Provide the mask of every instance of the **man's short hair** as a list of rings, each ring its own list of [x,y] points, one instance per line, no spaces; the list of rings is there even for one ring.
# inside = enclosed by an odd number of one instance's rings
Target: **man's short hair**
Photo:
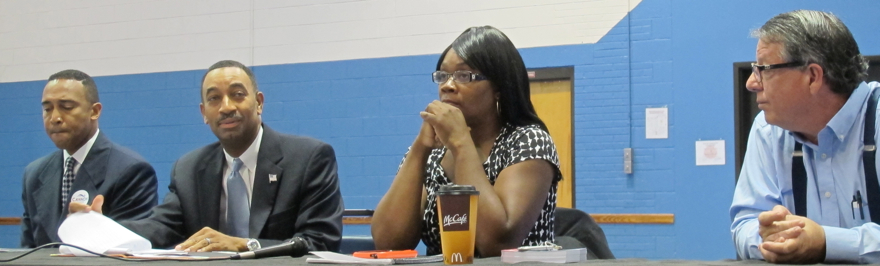
[[[100,101],[97,89],[96,84],[92,78],[87,74],[81,71],[73,69],[68,69],[56,73],[50,76],[47,81],[62,79],[70,79],[80,81],[83,85],[85,92],[86,99],[92,104],[96,103]]]
[[[820,11],[804,10],[798,10],[781,14],[770,19],[759,29],[752,32],[752,36],[764,41],[772,43],[781,43],[783,47],[780,56],[788,62],[800,61],[806,64],[815,63],[821,66],[824,71],[824,76],[833,92],[848,98],[859,84],[867,78],[868,63],[860,53],[858,46],[851,33],[841,20],[832,14]]]
[[[222,60],[210,66],[203,76],[201,82],[203,84],[208,73],[216,69],[229,67],[233,67],[238,68],[244,71],[248,76],[251,80],[253,89],[254,89],[254,93],[258,92],[257,82],[253,73],[248,67],[241,63],[237,61],[231,60]],[[204,102],[204,95],[201,95],[201,84],[200,87],[200,94]]]

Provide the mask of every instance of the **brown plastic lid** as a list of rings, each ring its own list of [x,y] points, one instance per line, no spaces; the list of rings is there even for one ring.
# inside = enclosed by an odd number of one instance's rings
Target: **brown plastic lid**
[[[474,186],[470,185],[444,185],[440,187],[438,193],[444,195],[479,195],[479,191],[476,190]]]

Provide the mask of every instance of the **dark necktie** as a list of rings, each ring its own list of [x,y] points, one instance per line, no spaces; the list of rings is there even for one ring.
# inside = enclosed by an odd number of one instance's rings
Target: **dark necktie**
[[[74,167],[76,166],[77,162],[75,158],[71,156],[66,160],[66,164],[65,171],[63,176],[62,185],[62,213],[64,213],[67,208],[70,195],[70,190],[75,179]]]

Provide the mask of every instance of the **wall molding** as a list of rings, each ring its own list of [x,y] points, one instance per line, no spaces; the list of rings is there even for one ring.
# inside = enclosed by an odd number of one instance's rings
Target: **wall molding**
[[[21,218],[19,217],[0,217],[0,225],[19,225],[21,222]]]
[[[669,213],[667,214],[590,214],[595,221],[600,224],[674,224],[674,214]]]

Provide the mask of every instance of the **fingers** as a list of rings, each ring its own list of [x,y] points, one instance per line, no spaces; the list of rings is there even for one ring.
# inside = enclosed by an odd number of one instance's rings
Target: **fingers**
[[[247,240],[242,238],[232,237],[224,236],[226,237],[218,237],[217,239],[211,238],[211,244],[205,246],[197,250],[197,252],[225,251],[236,251],[234,252],[246,251],[246,244]]]
[[[212,243],[210,244],[205,246],[197,249],[196,252],[202,252],[221,251],[228,251],[231,249],[225,248],[224,249],[224,245],[220,243]]]
[[[470,138],[467,128],[467,122],[461,110],[455,106],[436,100],[429,104],[424,111],[420,112],[420,116],[424,122],[428,124],[432,127],[435,138],[436,147],[444,146],[448,146],[452,143],[463,143],[467,141],[463,138]]]
[[[760,236],[766,241],[774,241],[775,238],[770,236],[774,235],[778,235],[782,232],[796,227],[801,228],[805,226],[804,222],[799,220],[791,220],[787,221],[777,221],[768,226],[759,226],[759,232]],[[796,233],[795,231],[791,231],[791,233]]]
[[[425,111],[421,111],[420,113],[420,117],[426,122],[432,125],[437,122],[436,121],[437,119],[435,114]]]
[[[192,249],[198,242],[204,240],[208,231],[212,231],[214,230],[208,227],[204,227],[199,231],[194,234],[185,241],[175,247],[175,250],[182,250],[187,251],[194,250],[196,249]]]
[[[425,110],[420,112],[420,117],[434,128],[434,132],[438,134],[442,134],[441,131],[446,132],[450,131],[459,126],[467,126],[463,115],[460,109],[452,105],[435,100],[427,106]]]
[[[765,250],[776,254],[778,257],[793,253],[797,250],[797,239],[788,239],[782,242],[765,242],[760,245]]]
[[[194,234],[188,239],[175,247],[175,250],[180,250],[188,252],[229,251],[240,251],[246,248],[246,244],[247,240],[242,238],[232,237],[226,235],[208,227],[204,227],[198,232]]]
[[[433,113],[435,113],[440,110],[447,109],[458,109],[458,108],[450,104],[437,100],[433,100],[432,102],[428,104],[425,110],[425,111]]]
[[[197,241],[190,237],[190,238],[174,247],[175,250],[180,251],[187,250],[197,242]]]
[[[82,203],[76,202],[71,202],[69,205],[69,210],[68,215],[79,212],[87,212],[91,211],[89,206]]]
[[[91,210],[99,213],[103,214],[102,209],[102,208],[104,201],[104,196],[102,195],[97,195],[93,200],[91,207]]]
[[[428,113],[433,114],[437,116],[445,116],[456,112],[460,113],[461,112],[459,108],[455,106],[436,100],[435,100],[428,104],[423,113]]]
[[[775,253],[767,250],[763,248],[763,245],[758,245],[759,250],[761,253],[765,261],[772,263],[774,263],[778,262],[778,254]]]
[[[770,239],[770,236],[789,229],[793,227],[803,227],[805,226],[804,222],[797,219],[787,219],[792,215],[786,208],[780,205],[776,205],[772,210],[760,213],[758,217],[759,223],[759,233],[761,237],[765,239],[765,241],[774,241],[774,239]]]
[[[184,251],[189,252],[201,252],[207,247],[215,244],[211,238],[201,238],[203,239],[197,241],[192,245],[185,249]],[[208,242],[209,240],[213,242]]]
[[[769,211],[761,212],[758,217],[759,222],[761,226],[770,226],[773,222],[777,221],[781,221],[785,220],[786,215],[790,214],[786,209],[780,205],[778,205]],[[777,208],[782,207],[782,209]]]
[[[824,261],[825,249],[825,234],[824,229],[813,221],[801,216],[791,215],[786,215],[787,222],[799,222],[797,223],[788,223],[795,226],[788,229],[780,231],[774,234],[768,235],[764,238],[764,242],[758,246],[767,261],[777,263],[816,263]],[[783,224],[783,222],[774,222],[774,224]]]
[[[79,212],[87,212],[94,211],[102,214],[102,207],[104,200],[103,195],[97,195],[93,200],[93,202],[91,206],[82,203],[76,202],[71,202],[68,207],[68,215]]]
[[[804,228],[799,226],[795,226],[773,234],[771,234],[764,238],[764,242],[782,242],[788,239],[796,238],[804,232]]]
[[[758,248],[764,258],[764,260],[770,263],[790,263],[790,256],[793,254],[779,254],[769,250],[765,249],[763,245],[759,245]]]
[[[776,212],[782,213],[787,216],[788,215],[793,215],[787,208],[781,205],[776,205],[772,210]]]

